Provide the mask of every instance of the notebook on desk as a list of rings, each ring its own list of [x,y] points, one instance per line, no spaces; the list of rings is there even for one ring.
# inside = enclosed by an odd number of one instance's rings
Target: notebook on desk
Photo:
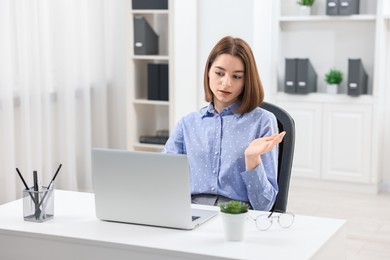
[[[96,217],[102,220],[173,228],[184,229],[193,229],[219,213],[217,211],[193,209],[191,205],[190,178],[188,160],[186,155],[156,153],[108,149],[92,149],[92,178],[95,197]]]

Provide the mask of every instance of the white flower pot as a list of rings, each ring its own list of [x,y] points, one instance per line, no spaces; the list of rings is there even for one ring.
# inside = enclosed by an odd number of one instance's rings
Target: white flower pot
[[[338,90],[338,84],[328,84],[327,87],[327,93],[330,94],[337,94]]]
[[[311,8],[311,6],[299,5],[298,12],[299,15],[303,16],[307,16],[311,15],[312,6]]]
[[[229,214],[221,212],[220,212],[222,219],[224,231],[225,239],[229,241],[242,241],[244,237],[245,228],[247,213],[237,214]]]

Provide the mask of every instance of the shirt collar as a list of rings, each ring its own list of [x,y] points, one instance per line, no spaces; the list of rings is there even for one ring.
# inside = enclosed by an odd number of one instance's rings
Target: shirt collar
[[[241,114],[233,112],[236,111],[239,106],[241,105],[241,101],[240,100],[223,109],[220,114],[221,116],[234,114],[233,115],[237,118],[241,116]],[[202,109],[201,113],[201,117],[213,116],[217,114],[218,114],[214,107],[213,103],[209,103],[209,105],[203,109]]]

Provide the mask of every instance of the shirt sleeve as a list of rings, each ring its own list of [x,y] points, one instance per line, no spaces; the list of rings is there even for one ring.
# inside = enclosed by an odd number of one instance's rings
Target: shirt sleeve
[[[249,201],[253,208],[253,209],[257,210],[270,211],[275,202],[278,191],[277,176],[278,172],[278,145],[272,149],[272,150],[265,154],[261,155],[261,162],[258,166],[251,170],[242,172],[241,175],[246,186]],[[269,121],[265,123],[265,126],[260,134],[261,137],[271,135],[279,132],[277,124],[276,118],[270,117]]]
[[[259,164],[255,169],[248,171],[242,173],[242,177],[247,189],[248,197],[250,203],[255,210],[270,211],[276,199],[277,191],[278,193],[278,188],[277,183],[269,180],[268,175],[274,174],[269,172],[267,174],[264,168],[263,164]]]
[[[166,143],[163,150],[162,149],[162,153],[163,153],[186,154],[185,149],[184,139],[183,128],[183,120],[180,120],[177,124],[169,138]]]

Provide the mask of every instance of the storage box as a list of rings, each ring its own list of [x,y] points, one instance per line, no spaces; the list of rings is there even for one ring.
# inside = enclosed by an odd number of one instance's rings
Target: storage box
[[[147,55],[158,54],[159,50],[158,45],[159,37],[143,16],[135,16],[134,19],[134,55]]]
[[[168,9],[168,0],[132,0],[132,8],[135,9]]]
[[[359,14],[360,0],[327,0],[326,13],[328,15],[348,15]]]
[[[285,77],[285,92],[288,93],[306,94],[312,92],[317,92],[317,75],[309,59],[307,58],[296,58],[290,59],[286,58]]]
[[[367,94],[368,92],[368,75],[365,70],[363,65],[361,59],[348,59],[348,79],[347,94],[351,96],[358,96],[362,94]]]

